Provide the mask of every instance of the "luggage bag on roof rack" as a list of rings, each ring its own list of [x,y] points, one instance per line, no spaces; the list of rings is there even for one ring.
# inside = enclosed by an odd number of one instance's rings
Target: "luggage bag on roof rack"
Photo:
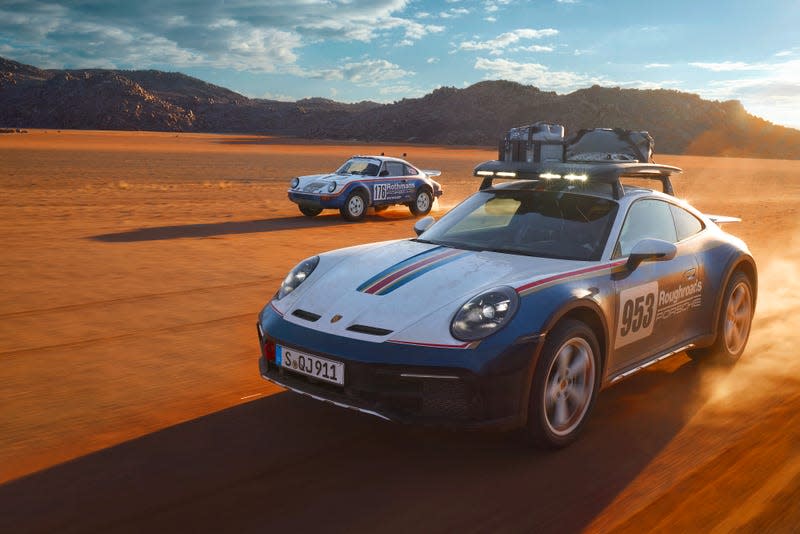
[[[617,128],[593,128],[580,130],[566,140],[565,147],[565,160],[570,161],[600,161],[604,160],[625,161],[637,161],[643,163],[653,163],[654,140],[647,131],[636,131]]]
[[[499,148],[498,159],[502,161],[513,161],[537,163],[549,161],[563,161],[564,155],[564,126],[555,124],[549,124],[541,121],[530,125],[510,129],[506,136],[501,140]]]

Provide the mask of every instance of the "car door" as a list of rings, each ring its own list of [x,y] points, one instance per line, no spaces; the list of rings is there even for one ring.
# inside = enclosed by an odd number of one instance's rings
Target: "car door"
[[[625,271],[619,274],[614,281],[616,308],[613,354],[608,370],[613,373],[635,364],[655,354],[677,346],[689,337],[686,332],[687,314],[681,312],[680,304],[692,289],[680,289],[689,287],[697,278],[698,269],[696,257],[691,247],[679,242],[669,202],[658,199],[640,199],[631,204],[621,229],[615,251],[615,258],[626,258],[635,244],[646,238],[655,238],[677,244],[677,255],[670,260],[641,262],[633,271]]]
[[[383,179],[372,182],[372,188],[373,200],[376,205],[381,205],[398,203],[402,192],[399,184],[404,180],[403,175],[403,167],[402,163],[390,161],[385,161],[379,176]]]

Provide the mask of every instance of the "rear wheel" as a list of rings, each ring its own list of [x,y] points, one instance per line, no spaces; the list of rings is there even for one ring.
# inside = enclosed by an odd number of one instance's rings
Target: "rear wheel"
[[[341,216],[346,220],[351,221],[357,221],[363,219],[366,214],[368,205],[366,197],[362,191],[353,191],[348,196],[344,204],[340,209]]]
[[[427,215],[431,210],[433,201],[431,192],[425,187],[418,190],[413,201],[409,205],[410,210],[413,215],[418,216]]]
[[[530,395],[527,427],[528,435],[536,445],[551,448],[565,447],[576,439],[586,422],[597,395],[600,377],[599,348],[596,335],[587,325],[579,321],[569,319],[562,322],[548,335],[534,374]]]
[[[726,289],[722,304],[717,331],[717,337],[713,345],[709,347],[687,351],[688,355],[694,359],[708,359],[718,363],[730,365],[738,361],[744,351],[749,338],[754,310],[752,285],[748,277],[742,271],[736,271],[731,278]]]
[[[300,205],[299,208],[302,214],[308,217],[313,217],[318,215],[322,212],[322,208],[320,208],[309,206]]]

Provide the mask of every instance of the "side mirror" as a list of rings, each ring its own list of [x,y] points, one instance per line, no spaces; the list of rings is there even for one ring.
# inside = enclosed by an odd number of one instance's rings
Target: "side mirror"
[[[426,216],[415,223],[413,228],[417,236],[421,235],[425,231],[435,222],[435,218],[432,216]]]
[[[634,271],[643,261],[664,261],[673,259],[677,253],[677,248],[674,244],[663,240],[652,238],[645,238],[635,244],[630,253],[627,264],[628,271]]]

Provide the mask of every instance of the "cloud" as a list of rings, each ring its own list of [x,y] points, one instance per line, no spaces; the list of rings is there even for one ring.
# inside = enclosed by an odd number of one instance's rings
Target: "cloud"
[[[769,68],[767,65],[761,64],[752,64],[739,61],[726,61],[722,62],[690,62],[689,65],[698,68],[715,72],[745,71],[762,70]]]
[[[469,9],[463,8],[451,8],[451,10],[440,12],[438,17],[447,19],[448,18],[456,18],[470,13]]]
[[[554,48],[551,46],[533,45],[525,47],[519,47],[511,49],[513,51],[541,52],[553,52]]]
[[[430,64],[434,64],[439,62],[440,61],[439,58],[435,57],[429,57],[428,59],[427,57],[426,63]]]
[[[474,65],[475,69],[485,71],[487,79],[501,79],[534,85],[542,89],[566,92],[594,84],[608,84],[607,80],[582,74],[566,71],[553,71],[543,65],[536,63],[521,63],[503,59],[496,59],[478,58]]]
[[[547,29],[519,29],[509,32],[504,33],[491,40],[483,41],[466,41],[462,42],[457,46],[458,50],[471,51],[487,51],[491,54],[497,55],[502,53],[506,49],[522,40],[538,39],[558,35],[559,31],[548,27]]]
[[[261,72],[292,72],[302,47],[325,40],[370,42],[380,37],[390,36],[398,43],[408,44],[445,29],[441,26],[424,24],[401,16],[410,0],[273,0],[265,3],[246,0],[197,0],[188,4],[158,0],[137,0],[133,2],[34,0],[4,0],[0,5],[0,45],[17,59],[51,67],[115,66],[125,68],[143,68],[167,64],[176,68],[201,66]]]
[[[500,8],[500,6],[506,6],[510,4],[511,0],[488,0],[484,2],[484,8],[487,13],[493,13],[497,12]]]
[[[407,78],[414,76],[415,72],[404,70],[395,64],[383,59],[369,59],[357,62],[349,62],[336,68],[319,70],[308,70],[296,69],[294,73],[299,76],[316,79],[333,80],[342,80],[368,87],[377,87],[384,83]]]
[[[650,63],[645,65],[646,70],[647,69],[660,68],[669,68],[671,64],[659,63]]]
[[[714,72],[728,72],[738,77],[726,79],[714,79],[693,90],[705,98],[720,100],[738,99],[748,111],[776,123],[789,125],[796,128],[800,127],[800,59],[770,63],[748,64],[749,69],[743,67]]]

